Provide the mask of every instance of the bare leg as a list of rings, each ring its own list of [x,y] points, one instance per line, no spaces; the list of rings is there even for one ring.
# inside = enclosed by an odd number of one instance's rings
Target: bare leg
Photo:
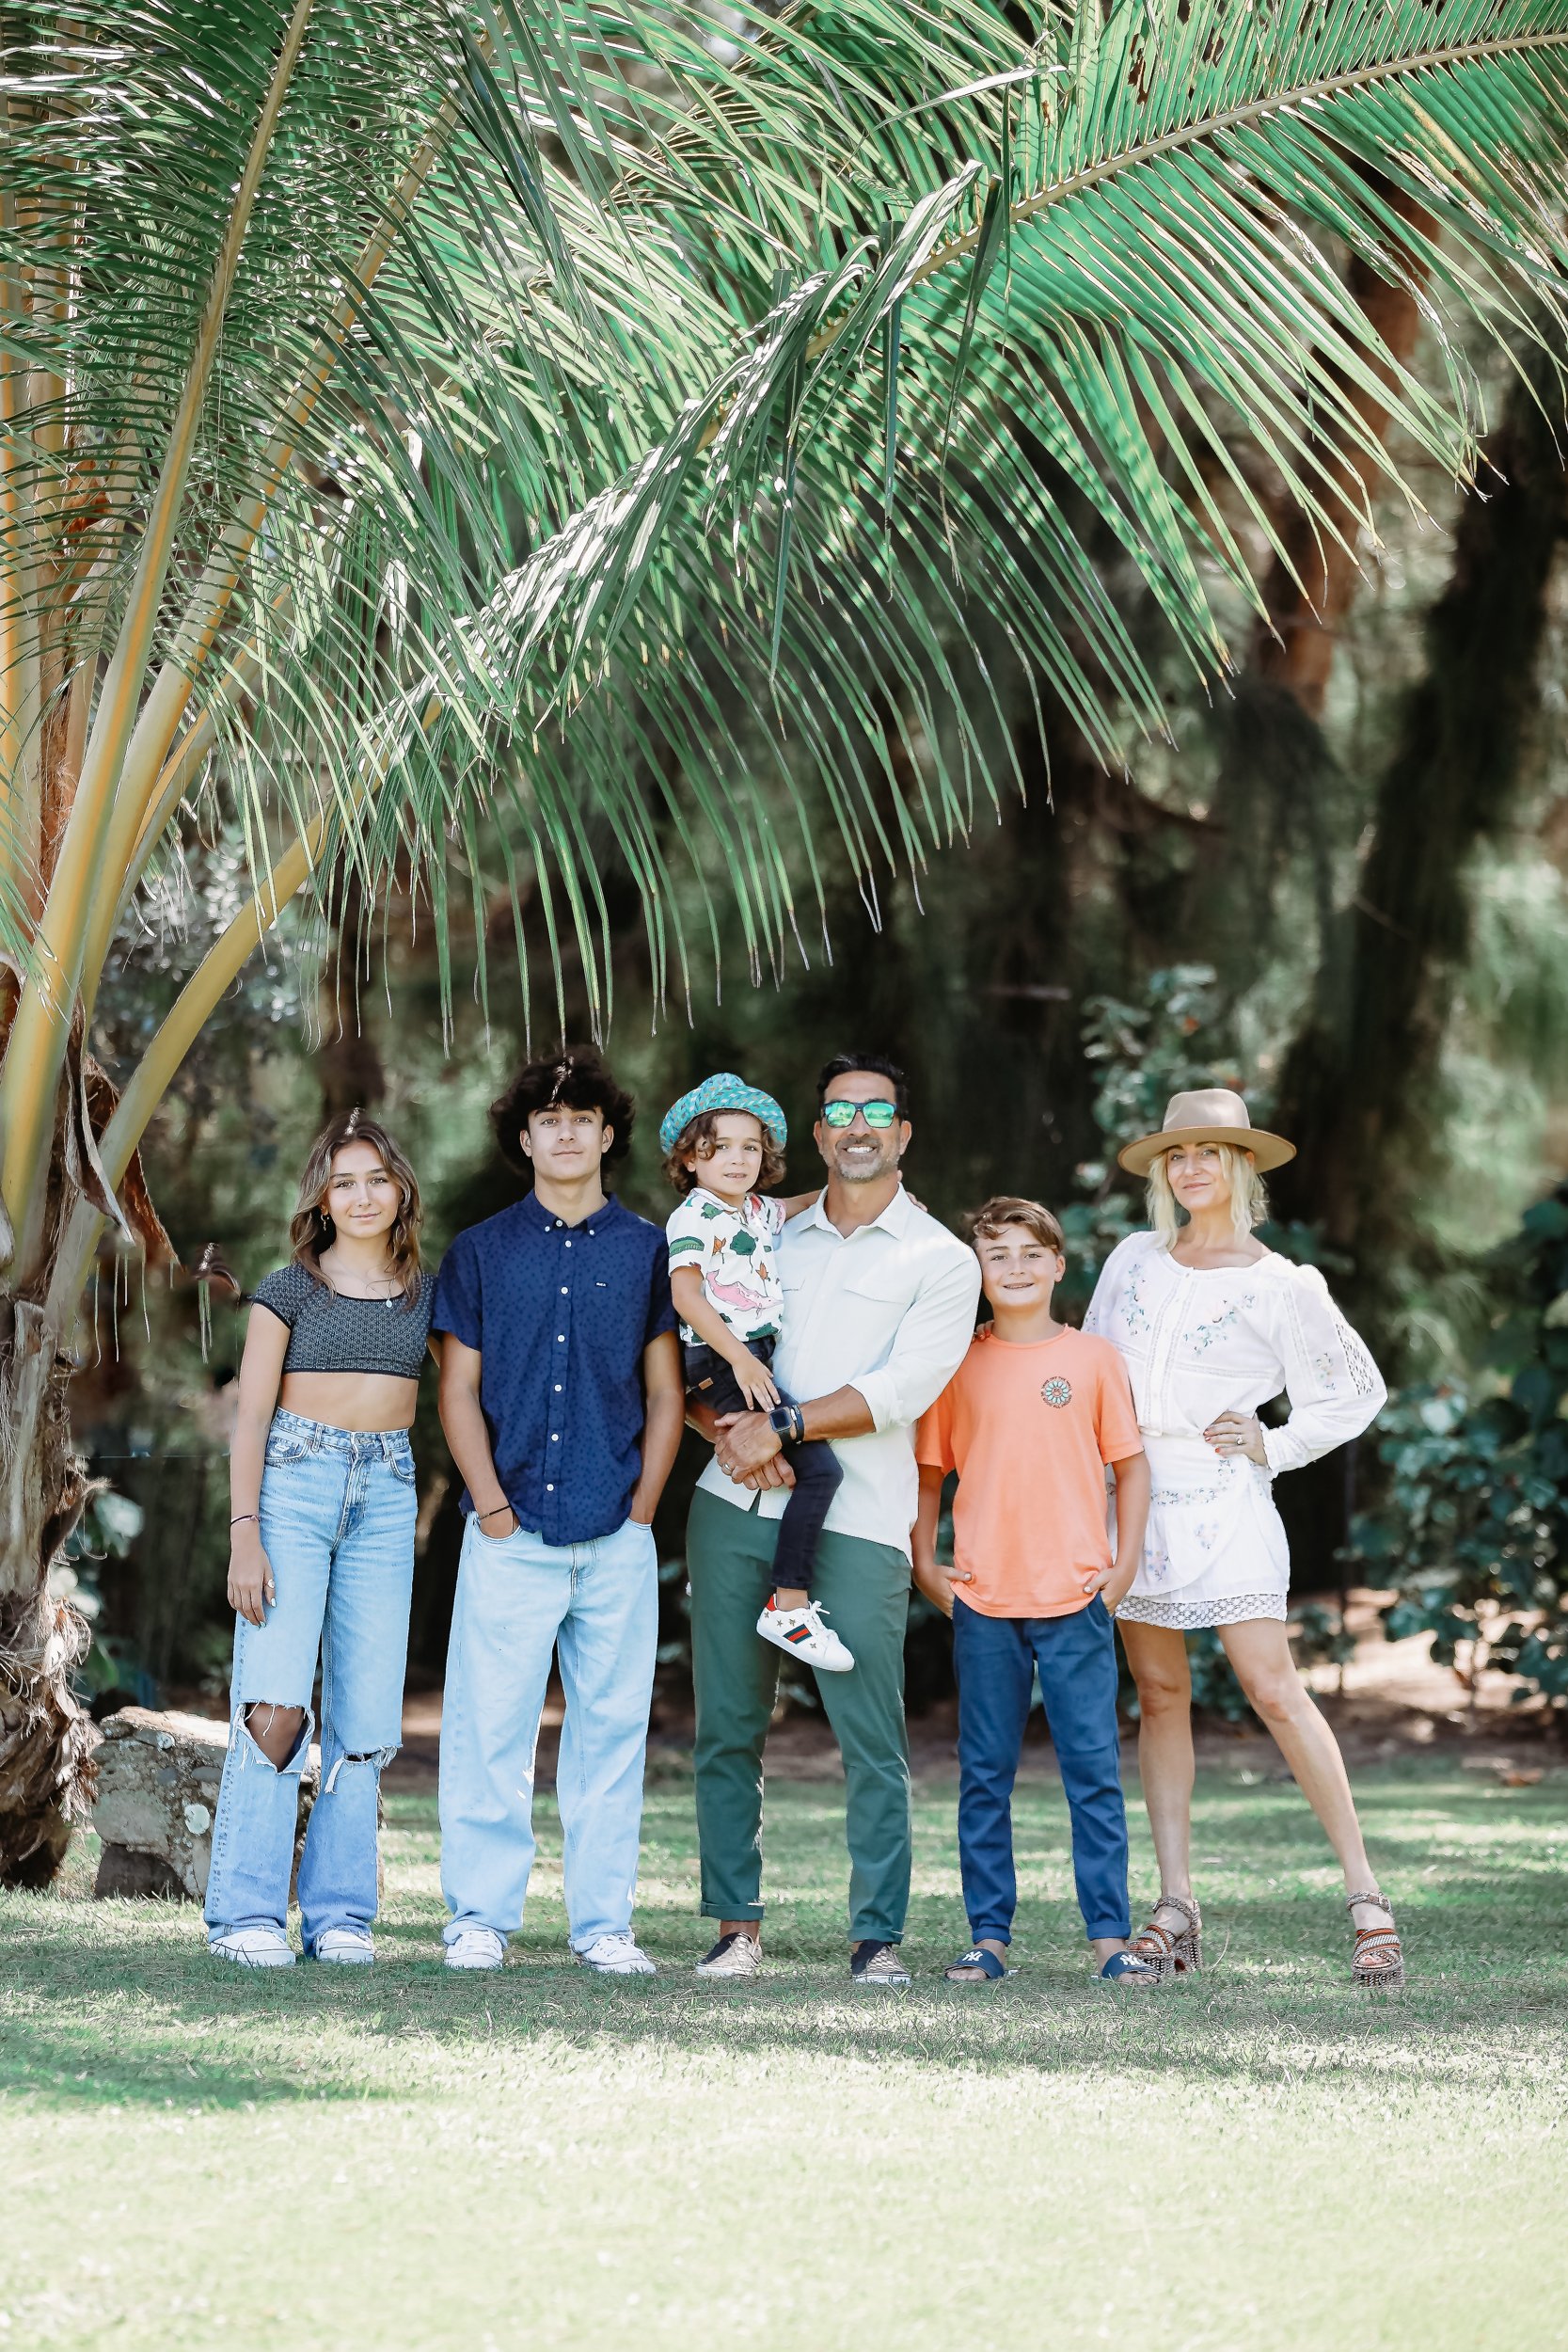
[[[245,1718],[245,1727],[255,1744],[276,1769],[280,1770],[293,1755],[305,1720],[305,1710],[298,1708],[276,1706],[263,1702],[256,1702],[247,1707]]]
[[[1333,1732],[1317,1708],[1291,1659],[1285,1624],[1272,1620],[1257,1620],[1218,1628],[1227,1655],[1251,1706],[1268,1729],[1323,1828],[1343,1870],[1347,1893],[1378,1888],[1370,1867],[1340,1751]],[[1352,1915],[1357,1927],[1384,1926],[1386,1915],[1370,1906],[1357,1904]]]
[[[1159,1867],[1162,1893],[1192,1899],[1190,1856],[1192,1799],[1195,1771],[1191,1721],[1191,1679],[1184,1637],[1180,1631],[1121,1620],[1117,1625],[1137,1687],[1140,1715],[1138,1744],[1140,1777]],[[1174,1911],[1161,1924],[1177,1928],[1186,1923]]]
[[[761,1935],[761,1921],[754,1919],[742,1920],[721,1920],[719,1924],[719,1934],[721,1938],[735,1933],[744,1933],[760,1947]]]

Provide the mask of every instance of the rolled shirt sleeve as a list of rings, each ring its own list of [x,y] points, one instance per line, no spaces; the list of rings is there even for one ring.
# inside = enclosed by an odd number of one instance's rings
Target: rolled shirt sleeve
[[[1386,1386],[1364,1343],[1334,1304],[1319,1269],[1302,1266],[1280,1295],[1275,1336],[1286,1375],[1286,1391],[1291,1409],[1286,1423],[1264,1431],[1264,1450],[1271,1473],[1300,1468],[1359,1435],[1370,1425],[1386,1400]]]
[[[444,1255],[437,1277],[430,1326],[435,1332],[451,1334],[464,1345],[480,1352],[483,1346],[483,1319],[475,1255],[468,1231],[457,1234]]]
[[[950,1260],[922,1287],[901,1319],[891,1362],[853,1378],[850,1383],[865,1400],[876,1432],[916,1423],[945,1389],[964,1358],[974,1334],[980,1282],[979,1263],[970,1254]]]

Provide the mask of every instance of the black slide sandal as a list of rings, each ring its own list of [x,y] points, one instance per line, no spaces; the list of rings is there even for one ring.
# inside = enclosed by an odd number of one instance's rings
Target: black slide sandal
[[[977,1967],[985,1980],[993,1981],[1005,1979],[1009,1972],[1005,1963],[995,1954],[976,1945],[971,1947],[944,1971],[945,1981],[958,1983],[969,1983],[976,1980],[955,1972]]]

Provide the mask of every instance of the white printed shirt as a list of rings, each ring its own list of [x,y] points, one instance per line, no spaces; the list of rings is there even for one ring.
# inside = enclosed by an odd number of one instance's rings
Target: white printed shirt
[[[779,1335],[784,1295],[779,1274],[777,1242],[785,1218],[783,1200],[753,1195],[737,1211],[700,1185],[694,1187],[666,1221],[670,1273],[694,1266],[702,1275],[706,1301],[742,1342]],[[698,1336],[683,1323],[680,1337],[689,1345]]]

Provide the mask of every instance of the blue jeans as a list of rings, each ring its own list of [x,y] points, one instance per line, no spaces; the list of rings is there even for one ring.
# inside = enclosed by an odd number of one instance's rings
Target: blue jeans
[[[487,1539],[471,1516],[465,1528],[443,1698],[439,1780],[442,1888],[451,1916],[444,1940],[481,1926],[507,1935],[520,1925],[536,1845],[531,1821],[535,1754],[552,1655],[558,1652],[566,1705],[556,1779],[563,1838],[564,1893],[572,1947],[580,1951],[603,1934],[629,1930],[638,1867],[647,1726],[657,1647],[658,1575],[652,1530],[628,1520],[609,1537],[555,1548],[529,1530]]]
[[[1128,1845],[1117,1711],[1117,1677],[1112,1619],[1098,1596],[1084,1609],[1065,1616],[1031,1619],[987,1617],[956,1596],[953,1616],[955,1669],[958,1680],[960,1781],[958,1829],[962,1885],[972,1937],[1008,1941],[1017,1900],[1010,1805],[1037,1669],[1070,1816],[1072,1857],[1078,1900],[1089,1940],[1129,1936]]]
[[[322,1681],[322,1786],[309,1825],[297,1886],[306,1951],[330,1928],[368,1928],[377,1909],[377,1818],[380,1772],[400,1745],[416,1517],[415,1470],[407,1433],[355,1434],[279,1410],[269,1430],[260,1503],[261,1535],[277,1592],[261,1626],[236,1618],[230,1741],[217,1806],[205,1914],[212,1937],[245,1926],[285,1926],[302,1774],[313,1730],[311,1704],[319,1651]],[[245,1727],[245,1709],[259,1703],[307,1712],[294,1752],[280,1768],[269,1762]]]

